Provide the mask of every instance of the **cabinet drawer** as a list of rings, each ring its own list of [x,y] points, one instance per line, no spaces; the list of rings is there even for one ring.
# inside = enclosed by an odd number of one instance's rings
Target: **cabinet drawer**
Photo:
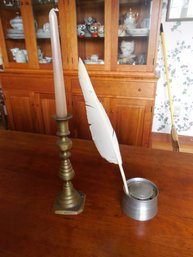
[[[46,92],[53,93],[54,91],[54,87],[53,78],[47,77],[39,78],[41,77],[29,77],[23,76],[13,77],[7,76],[9,77],[3,77],[2,80],[2,85],[3,89],[8,90],[13,90],[11,89],[20,90],[25,90],[42,92]]]
[[[92,80],[93,85],[95,89],[97,95],[101,95],[107,97],[111,97],[132,98],[143,98],[154,99],[155,91],[155,83],[151,82],[135,81],[130,81],[110,80]],[[72,89],[72,93],[75,94],[82,94],[78,79],[74,79],[71,81]]]

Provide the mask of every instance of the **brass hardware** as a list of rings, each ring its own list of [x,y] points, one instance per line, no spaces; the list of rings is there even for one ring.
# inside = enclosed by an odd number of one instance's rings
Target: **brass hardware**
[[[82,212],[84,208],[85,198],[85,194],[76,190],[73,186],[71,181],[75,174],[70,161],[69,159],[70,155],[71,155],[69,151],[72,147],[72,142],[68,137],[69,133],[70,134],[68,126],[68,120],[72,118],[72,117],[69,113],[67,116],[63,118],[59,118],[55,116],[54,117],[54,118],[58,124],[58,129],[56,134],[58,137],[57,144],[60,150],[61,165],[60,168],[59,177],[64,181],[63,190],[61,193],[59,193],[54,204],[54,210],[55,214],[67,215],[78,214]]]

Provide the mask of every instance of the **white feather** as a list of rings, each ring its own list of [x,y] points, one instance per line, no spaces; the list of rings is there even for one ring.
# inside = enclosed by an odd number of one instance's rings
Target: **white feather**
[[[95,93],[94,89],[92,85],[86,69],[81,59],[79,57],[79,65],[78,70],[80,86],[81,86],[85,101],[88,121],[90,128],[92,138],[101,156],[111,163],[118,164],[120,169],[121,174],[126,193],[128,194],[128,189],[124,172],[122,166],[122,160],[117,139],[115,132],[112,127],[108,117],[102,105],[99,101]]]

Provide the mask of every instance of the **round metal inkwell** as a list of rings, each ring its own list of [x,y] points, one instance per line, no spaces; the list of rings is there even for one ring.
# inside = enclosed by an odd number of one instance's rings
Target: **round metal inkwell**
[[[128,188],[131,196],[136,199],[141,200],[145,200],[149,199],[153,196],[154,192],[152,185],[146,182],[141,181],[140,183],[140,181],[136,182],[135,181],[129,185]]]
[[[142,221],[148,220],[152,218],[156,215],[157,211],[157,201],[158,189],[156,185],[150,181],[146,179],[142,178],[134,178],[127,181],[128,188],[129,192],[128,196],[124,191],[124,195],[122,201],[122,208],[125,214],[134,219]]]

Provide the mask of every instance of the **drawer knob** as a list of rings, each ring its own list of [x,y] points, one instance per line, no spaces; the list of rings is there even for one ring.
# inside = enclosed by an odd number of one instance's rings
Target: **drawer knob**
[[[143,90],[140,88],[138,88],[138,92],[141,92]]]

